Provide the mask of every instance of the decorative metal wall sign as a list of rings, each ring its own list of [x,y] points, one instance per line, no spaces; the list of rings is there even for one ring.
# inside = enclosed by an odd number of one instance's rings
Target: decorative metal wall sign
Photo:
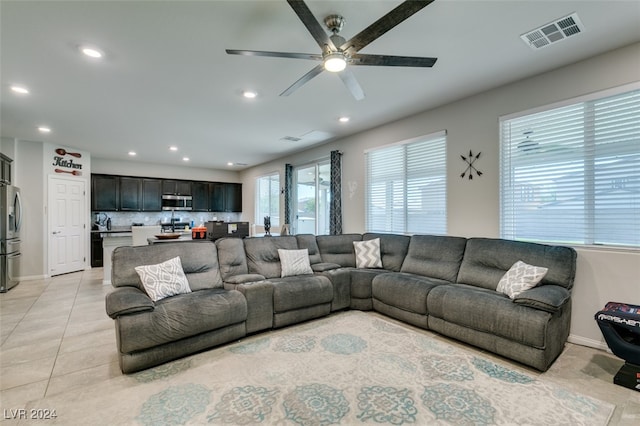
[[[464,155],[461,155],[462,160],[467,164],[466,168],[460,176],[463,180],[467,175],[469,180],[473,180],[474,171],[479,178],[483,173],[477,169],[474,165],[475,161],[479,159],[481,152],[478,152],[475,156],[470,149],[468,157]]]

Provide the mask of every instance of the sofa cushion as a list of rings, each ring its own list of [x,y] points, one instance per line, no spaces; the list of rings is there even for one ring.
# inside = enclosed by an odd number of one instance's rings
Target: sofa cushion
[[[145,246],[132,247],[126,246],[115,248],[112,255],[112,283],[113,287],[134,286],[145,292],[144,287],[135,269],[136,266],[155,264],[180,256],[182,267],[192,291],[211,288],[222,288],[223,284],[218,265],[218,256],[216,246],[212,241],[193,243],[164,243]]]
[[[455,282],[465,249],[466,239],[460,237],[421,235],[415,235],[411,237],[406,258],[402,264],[401,272],[410,273]]]
[[[180,294],[190,293],[191,291],[180,261],[180,257],[176,257],[158,264],[137,266],[134,268],[139,275],[146,292],[152,301],[156,302],[164,298]]]
[[[539,285],[553,284],[571,289],[575,277],[576,259],[576,252],[573,248],[500,239],[478,238],[470,238],[467,243],[457,282],[495,290],[500,280],[516,261],[520,260],[528,264],[547,268],[549,270]]]
[[[362,237],[363,241],[379,238],[380,240],[380,251],[382,260],[383,268],[390,271],[399,272],[407,253],[411,237],[404,235],[373,233],[365,233]]]
[[[303,275],[272,279],[270,280],[273,285],[273,301],[274,313],[279,313],[291,310],[308,307],[331,302],[333,298],[333,287],[330,281],[326,276],[320,275]]]
[[[372,282],[372,295],[374,299],[394,307],[417,314],[427,314],[427,297],[430,292],[434,288],[441,285],[448,285],[447,281],[402,272],[400,273],[386,273],[375,276]]]
[[[376,238],[365,241],[354,241],[353,243],[356,259],[356,268],[382,268],[383,266],[380,251],[380,238]]]
[[[547,343],[545,339],[547,327],[551,314],[541,310],[533,309],[514,303],[505,295],[492,290],[461,284],[438,286],[432,289],[427,300],[427,307],[430,317],[435,317],[468,329],[498,336],[529,346],[543,349]]]
[[[298,244],[298,249],[307,249],[310,263],[312,265],[322,262],[322,259],[318,245],[317,246],[316,236],[312,234],[299,234],[295,236]]]
[[[506,294],[512,299],[513,299],[521,293],[536,286],[546,274],[548,269],[527,264],[521,261],[518,261],[505,273],[498,283],[496,291]]]
[[[313,274],[313,271],[310,265],[308,251],[307,249],[291,250],[278,249],[278,253],[281,265],[281,277],[294,276],[298,275]]]
[[[239,275],[248,274],[248,269],[243,240],[239,238],[230,237],[226,238],[222,238],[215,241],[215,244],[217,248],[220,271],[223,281],[228,281],[229,277]]]
[[[249,273],[262,275],[268,279],[281,277],[281,264],[278,249],[282,249],[293,250],[298,249],[296,236],[274,236],[270,237],[265,237],[247,238],[243,239]]]
[[[234,290],[230,291],[222,289],[209,289],[162,299],[156,305],[154,310],[143,314],[121,316],[117,318],[120,346],[120,352],[125,353],[146,349],[231,325],[244,322],[247,317],[247,306],[245,298],[240,292]],[[178,245],[188,245],[188,243],[179,243]]]
[[[353,244],[354,241],[362,241],[362,235],[358,234],[342,234],[340,235],[327,235],[317,236],[316,239],[323,262],[328,263],[334,263],[344,267],[355,267],[355,254]]]

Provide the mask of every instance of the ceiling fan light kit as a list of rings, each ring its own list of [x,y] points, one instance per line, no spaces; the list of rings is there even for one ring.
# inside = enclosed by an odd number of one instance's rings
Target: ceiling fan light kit
[[[342,71],[346,68],[347,62],[344,55],[338,52],[334,52],[329,54],[324,57],[324,67],[326,71],[333,72],[338,72]]]
[[[332,34],[326,32],[302,0],[286,0],[321,49],[322,54],[243,50],[227,49],[225,53],[230,54],[249,56],[261,56],[322,61],[323,62],[305,74],[279,95],[284,97],[289,95],[325,70],[337,74],[351,94],[357,100],[365,99],[364,93],[350,67],[355,65],[368,66],[383,66],[432,67],[438,58],[381,55],[369,54],[357,54],[360,50],[434,1],[435,0],[409,0],[402,3],[385,15],[353,37],[348,41],[338,34],[344,26],[345,20],[341,15],[328,15],[323,22]]]

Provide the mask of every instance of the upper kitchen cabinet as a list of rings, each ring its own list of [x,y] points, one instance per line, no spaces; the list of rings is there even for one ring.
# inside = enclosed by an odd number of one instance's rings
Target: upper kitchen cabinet
[[[208,182],[192,182],[191,189],[192,187],[192,195],[193,211],[205,212],[210,211],[209,196],[209,185],[214,185]]]
[[[210,193],[209,191],[210,199],[209,201],[210,205],[210,210],[216,212],[242,212],[242,184],[230,183],[214,183],[210,185]]]
[[[120,198],[119,193],[119,176],[103,175],[97,175],[93,174],[91,179],[92,191],[92,211],[118,211]]]
[[[119,190],[120,202],[119,211],[141,211],[142,191],[142,178],[126,177],[120,177]]]
[[[0,153],[0,182],[4,184],[11,185],[11,167],[12,159]]]
[[[162,194],[187,195],[192,195],[192,181],[172,180],[162,180]]]
[[[161,211],[162,195],[162,181],[159,179],[142,178],[142,211]]]

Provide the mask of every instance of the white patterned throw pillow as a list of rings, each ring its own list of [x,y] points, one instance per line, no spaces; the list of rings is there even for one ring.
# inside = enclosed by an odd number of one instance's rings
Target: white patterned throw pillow
[[[381,268],[383,267],[380,250],[380,239],[379,238],[363,241],[353,241],[356,257],[356,264],[357,268]]]
[[[504,275],[499,282],[496,291],[506,294],[512,299],[513,299],[521,293],[536,286],[544,277],[548,271],[548,268],[534,266],[518,260]]]
[[[313,271],[311,267],[308,253],[308,249],[292,250],[278,249],[281,265],[281,277],[309,274],[313,274]]]
[[[180,294],[191,293],[188,281],[182,267],[180,257],[176,257],[160,264],[139,266],[134,268],[138,274],[145,289],[150,298],[155,302],[167,297]]]

